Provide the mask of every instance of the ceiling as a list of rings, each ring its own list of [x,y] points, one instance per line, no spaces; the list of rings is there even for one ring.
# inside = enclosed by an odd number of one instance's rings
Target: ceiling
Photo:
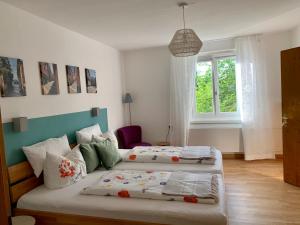
[[[176,6],[178,0],[1,0],[38,16],[46,19],[64,27],[121,50],[125,50],[167,45],[171,39],[176,30],[182,27],[182,10]],[[186,11],[186,19],[187,27],[193,28],[202,40],[209,40],[218,39],[251,33],[267,31],[274,31],[282,29],[289,29],[296,25],[300,19],[300,0],[186,0],[190,4]]]

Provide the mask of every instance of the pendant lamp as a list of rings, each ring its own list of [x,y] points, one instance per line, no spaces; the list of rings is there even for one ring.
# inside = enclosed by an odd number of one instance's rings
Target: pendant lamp
[[[185,17],[184,10],[185,8],[188,4],[184,2],[177,5],[182,8],[183,12],[183,25],[184,25],[183,29],[177,30],[172,39],[168,47],[169,47],[170,52],[176,57],[183,57],[192,56],[198,54],[203,44],[202,42],[197,35],[192,29],[187,29],[185,26]]]

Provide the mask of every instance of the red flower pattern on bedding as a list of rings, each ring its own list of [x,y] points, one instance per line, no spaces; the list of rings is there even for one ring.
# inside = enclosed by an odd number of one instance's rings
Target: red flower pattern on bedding
[[[194,203],[198,203],[198,200],[196,196],[184,196],[184,200],[185,202]]]
[[[129,155],[129,159],[131,160],[135,160],[136,159],[136,155],[132,154],[133,155]]]
[[[66,177],[70,177],[68,176],[73,177],[75,174],[75,168],[71,163],[70,161],[65,159],[66,160],[62,160],[60,165],[59,166],[60,177],[64,178]]]
[[[179,161],[179,157],[178,156],[174,156],[171,158],[173,162],[178,162]]]
[[[129,192],[126,190],[122,190],[118,192],[118,196],[122,198],[130,198]]]
[[[122,176],[116,176],[116,179],[120,180],[124,180],[124,177]]]

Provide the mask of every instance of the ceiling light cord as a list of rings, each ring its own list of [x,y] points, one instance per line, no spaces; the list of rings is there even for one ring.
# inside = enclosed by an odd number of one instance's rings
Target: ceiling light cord
[[[184,5],[182,6],[183,10],[183,19],[184,31],[185,29],[185,13],[184,8],[185,6]]]

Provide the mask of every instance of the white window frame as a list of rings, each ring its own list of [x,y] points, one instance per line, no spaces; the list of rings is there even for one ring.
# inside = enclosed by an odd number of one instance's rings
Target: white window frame
[[[212,61],[212,69],[213,101],[213,112],[205,113],[198,113],[196,110],[196,93],[194,90],[193,100],[192,123],[240,123],[240,108],[239,106],[238,95],[236,101],[237,101],[237,112],[220,112],[219,86],[218,80],[219,76],[217,70],[217,60],[221,58],[232,57],[236,57],[235,51],[226,51],[228,52],[215,53],[211,53],[203,55],[199,55],[198,62]],[[236,93],[238,94],[238,86],[236,82]],[[196,73],[195,75],[194,81],[196,78]],[[237,83],[237,78],[236,81]]]

